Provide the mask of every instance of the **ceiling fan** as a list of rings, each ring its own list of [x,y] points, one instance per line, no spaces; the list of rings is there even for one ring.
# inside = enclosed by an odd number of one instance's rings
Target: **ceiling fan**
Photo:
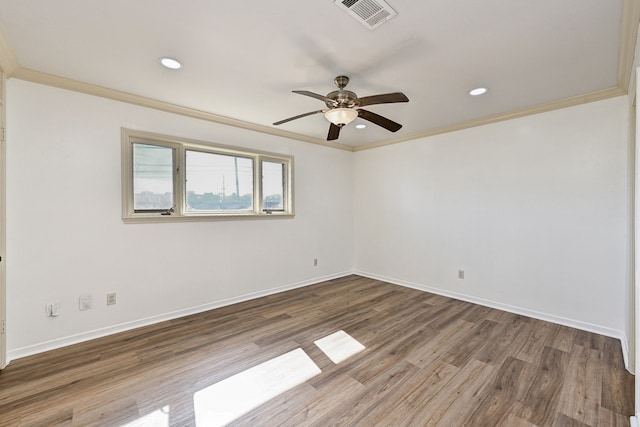
[[[327,140],[334,140],[338,139],[341,128],[345,125],[350,123],[358,117],[371,122],[392,132],[398,131],[402,125],[382,116],[359,107],[378,104],[391,103],[408,102],[409,100],[402,92],[398,92],[369,96],[358,98],[354,92],[344,89],[350,80],[347,76],[342,75],[335,77],[334,82],[339,89],[324,96],[313,92],[302,90],[294,90],[293,92],[299,94],[315,98],[324,101],[328,109],[323,109],[302,114],[275,122],[273,125],[279,125],[287,122],[314,114],[323,113],[330,124]]]

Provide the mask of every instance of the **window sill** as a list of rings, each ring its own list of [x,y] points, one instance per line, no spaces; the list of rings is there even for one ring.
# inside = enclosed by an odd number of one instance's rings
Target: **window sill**
[[[253,220],[276,219],[291,219],[295,217],[295,214],[284,213],[256,214],[235,214],[226,214],[212,215],[201,214],[191,215],[162,215],[158,214],[127,216],[122,217],[123,222],[127,224],[136,223],[189,222],[229,221],[232,220]]]

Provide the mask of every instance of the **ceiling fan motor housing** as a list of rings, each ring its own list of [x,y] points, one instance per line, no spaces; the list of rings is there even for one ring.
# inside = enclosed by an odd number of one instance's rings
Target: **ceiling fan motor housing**
[[[328,101],[325,102],[328,108],[333,108],[337,107],[340,108],[352,108],[357,106],[357,96],[354,92],[347,90],[341,89],[336,91],[331,92],[326,96],[337,103],[337,105],[333,104]]]
[[[328,108],[352,108],[358,106],[357,100],[357,96],[354,92],[344,89],[349,82],[350,78],[344,75],[340,75],[334,78],[334,82],[339,90],[331,92],[326,97],[336,102],[332,103],[326,100],[325,102]]]

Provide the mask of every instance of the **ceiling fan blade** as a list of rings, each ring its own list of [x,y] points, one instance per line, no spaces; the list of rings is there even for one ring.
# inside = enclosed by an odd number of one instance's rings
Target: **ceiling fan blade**
[[[341,127],[331,123],[330,125],[328,134],[327,139],[329,141],[338,139]]]
[[[318,99],[335,106],[338,105],[336,101],[323,95],[318,94],[313,92],[302,90],[294,90],[293,93],[295,93],[311,97]]]
[[[401,92],[392,93],[376,95],[363,97],[358,99],[359,106],[364,106],[377,104],[390,103],[409,102],[409,99]]]
[[[391,120],[387,118],[366,110],[358,109],[358,116],[363,119],[367,120],[388,130],[392,132],[395,132],[402,128],[402,125]]]
[[[318,111],[314,111],[302,114],[295,116],[282,120],[273,123],[273,125],[278,125],[297,119],[311,115],[325,112],[325,110],[316,110]]]

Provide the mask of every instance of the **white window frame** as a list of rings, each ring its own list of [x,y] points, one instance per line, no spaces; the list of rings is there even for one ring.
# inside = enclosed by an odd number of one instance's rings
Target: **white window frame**
[[[295,214],[294,209],[293,172],[294,160],[293,156],[264,152],[171,136],[122,128],[122,218],[125,223],[199,221],[222,220],[293,218]],[[253,173],[254,184],[253,199],[253,209],[248,211],[228,211],[190,212],[186,210],[186,185],[185,174],[187,150],[245,157],[253,159],[254,168]],[[134,212],[133,171],[133,146],[138,143],[172,148],[174,155],[174,208],[169,212]],[[263,209],[262,168],[262,161],[281,163],[285,165],[283,210]]]

